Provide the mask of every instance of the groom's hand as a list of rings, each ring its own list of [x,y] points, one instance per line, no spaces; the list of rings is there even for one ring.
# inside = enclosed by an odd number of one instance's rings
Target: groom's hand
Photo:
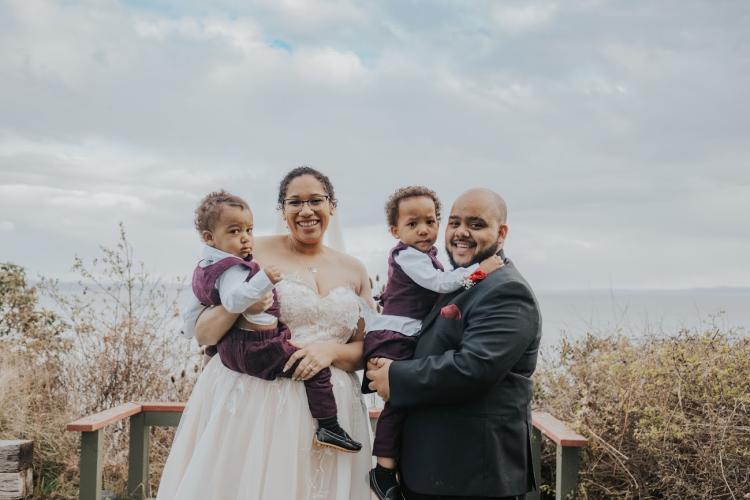
[[[376,391],[381,398],[385,401],[388,401],[390,397],[389,374],[389,370],[392,360],[384,358],[374,358],[368,361],[367,372],[367,378],[371,381],[368,385],[369,389]]]

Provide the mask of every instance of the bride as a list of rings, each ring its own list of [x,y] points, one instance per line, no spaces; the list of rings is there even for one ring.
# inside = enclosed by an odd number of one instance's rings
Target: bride
[[[363,299],[371,307],[371,291],[366,270],[358,260],[323,245],[323,237],[336,204],[333,187],[326,176],[309,167],[299,167],[288,173],[280,185],[278,202],[290,234],[256,239],[254,257],[261,265],[276,265],[285,276],[276,288],[281,307],[281,320],[291,329],[293,342],[302,347],[294,356],[300,360],[292,379],[264,380],[228,370],[215,355],[204,369],[187,404],[163,473],[158,494],[158,499],[216,499],[226,500],[303,499],[365,500],[371,498],[367,477],[371,464],[369,424],[355,371],[362,363],[362,333],[357,328]],[[310,378],[328,365],[338,410],[339,423],[364,447],[357,453],[343,453],[312,445],[315,425],[308,408],[304,385],[298,381]],[[196,326],[196,337],[202,345],[214,345],[238,318],[220,306],[201,313]],[[197,315],[202,308],[198,305],[193,309]]]

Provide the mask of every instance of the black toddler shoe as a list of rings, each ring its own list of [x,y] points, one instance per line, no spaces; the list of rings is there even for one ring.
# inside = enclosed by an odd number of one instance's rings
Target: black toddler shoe
[[[403,500],[404,498],[399,484],[397,480],[395,471],[391,471],[392,476],[387,478],[387,481],[379,481],[376,473],[376,469],[372,469],[369,473],[369,480],[371,488],[378,498],[380,500]]]
[[[321,427],[315,433],[314,443],[319,446],[334,448],[340,451],[352,453],[358,452],[362,448],[362,444],[352,439],[344,430],[340,428],[335,431]]]

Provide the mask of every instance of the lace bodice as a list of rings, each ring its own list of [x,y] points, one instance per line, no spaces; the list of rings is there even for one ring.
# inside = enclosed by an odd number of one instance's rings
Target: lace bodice
[[[360,315],[360,300],[353,290],[347,286],[340,286],[333,289],[327,295],[322,297],[307,284],[296,279],[287,277],[276,285],[281,311],[281,321],[289,327],[294,341],[304,345],[319,341],[335,341],[339,343],[346,343],[355,331]]]

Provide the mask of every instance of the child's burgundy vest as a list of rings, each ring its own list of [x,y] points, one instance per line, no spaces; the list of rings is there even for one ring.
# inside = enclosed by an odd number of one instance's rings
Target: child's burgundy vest
[[[257,263],[251,260],[251,256],[246,260],[231,255],[205,267],[196,266],[192,279],[192,288],[195,295],[202,304],[207,305],[221,305],[221,301],[219,291],[216,287],[217,280],[226,270],[235,265],[241,265],[245,267],[249,270],[248,275],[245,281],[250,280],[260,269]],[[274,300],[272,306],[268,309],[265,312],[278,318],[280,314],[278,301],[274,289],[273,294]]]
[[[387,285],[381,297],[383,305],[383,314],[400,316],[421,320],[427,315],[434,305],[438,298],[438,293],[424,288],[415,283],[403,270],[399,264],[395,261],[395,257],[404,249],[410,247],[400,241],[399,244],[391,250],[388,262],[389,268]],[[433,246],[426,254],[430,259],[434,268],[443,272],[443,265],[436,259],[437,249]]]

